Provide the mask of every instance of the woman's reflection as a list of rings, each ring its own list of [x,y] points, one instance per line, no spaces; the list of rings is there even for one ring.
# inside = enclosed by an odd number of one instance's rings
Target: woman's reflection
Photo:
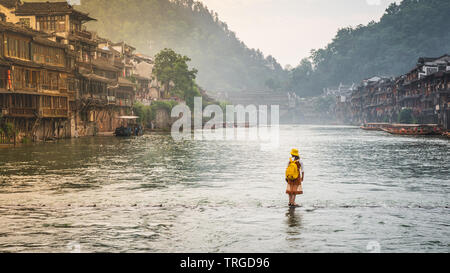
[[[296,208],[294,207],[290,207],[288,210],[287,214],[286,212],[287,219],[286,221],[289,228],[288,230],[288,234],[295,235],[299,234],[299,227],[301,227],[301,216],[300,212],[296,212]]]

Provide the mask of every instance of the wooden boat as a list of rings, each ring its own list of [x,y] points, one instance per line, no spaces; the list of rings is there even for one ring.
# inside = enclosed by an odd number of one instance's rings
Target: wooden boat
[[[132,129],[130,127],[126,127],[122,126],[115,129],[114,135],[118,137],[130,137],[132,134]]]
[[[139,136],[143,134],[143,127],[135,123],[135,120],[139,118],[138,116],[121,116],[117,118],[122,120],[122,126],[119,127],[115,129],[114,135],[118,137],[129,137],[134,135],[135,136]],[[127,121],[126,123],[124,122]]]
[[[364,130],[375,131],[382,131],[384,127],[385,128],[391,124],[388,123],[367,123],[360,127],[360,128]]]
[[[434,135],[441,134],[441,130],[439,126],[435,124],[392,124],[382,129],[382,130],[391,134],[400,135]]]

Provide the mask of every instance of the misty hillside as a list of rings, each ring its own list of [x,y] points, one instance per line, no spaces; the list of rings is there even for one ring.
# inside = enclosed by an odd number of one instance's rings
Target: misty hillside
[[[315,50],[310,58],[302,61],[300,65],[290,72],[290,87],[303,95],[316,95],[321,93],[324,87],[336,86],[340,83],[357,83],[364,79],[375,75],[388,76],[397,76],[405,73],[414,67],[419,57],[425,56],[436,57],[450,53],[450,0],[404,0],[399,4],[392,4],[387,10],[379,22],[372,22],[365,26],[361,25],[354,28],[346,28],[339,30],[334,39],[323,49]]]
[[[219,20],[217,15],[208,10],[203,4],[192,0],[179,0],[173,1],[163,0],[81,0],[81,6],[75,6],[79,10],[87,12],[99,21],[87,24],[89,29],[97,31],[99,35],[115,41],[123,40],[135,46],[139,52],[152,55],[164,48],[171,48],[180,53],[186,55],[192,59],[191,66],[199,70],[197,82],[203,87],[209,90],[222,91],[257,90],[266,89],[266,82],[268,78],[274,79],[270,84],[286,81],[286,74],[276,60],[269,55],[266,59],[259,50],[250,49],[236,37],[235,33],[228,29],[227,25]]]
[[[270,89],[275,90],[293,90],[301,96],[313,96],[322,94],[323,88],[336,86],[340,83],[357,83],[364,79],[375,75],[386,76],[398,76],[410,70],[420,56],[440,56],[450,52],[450,0],[404,0],[399,4],[391,4],[379,22],[340,29],[332,41],[323,49],[314,50],[311,56],[302,60],[299,65],[290,71],[283,70],[276,60],[269,55],[266,59],[259,50],[250,49],[213,13],[201,3],[191,0],[81,0],[82,5],[75,8],[89,13],[99,21],[88,24],[89,29],[97,31],[101,36],[109,38],[114,41],[124,40],[136,47],[137,51],[151,55],[166,47],[188,56],[192,59],[191,66],[199,70],[197,82],[203,87],[211,91],[233,91]]]

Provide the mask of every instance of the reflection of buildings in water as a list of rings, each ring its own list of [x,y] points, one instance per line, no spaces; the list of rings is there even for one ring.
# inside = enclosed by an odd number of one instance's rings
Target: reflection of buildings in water
[[[296,208],[292,207],[291,206],[286,214],[286,218],[287,216],[286,222],[288,227],[287,232],[288,235],[299,235],[301,226],[302,216],[300,213],[301,212],[296,212]]]

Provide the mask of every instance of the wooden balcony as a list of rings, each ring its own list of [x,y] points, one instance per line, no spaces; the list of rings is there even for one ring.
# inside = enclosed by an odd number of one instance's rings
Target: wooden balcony
[[[87,39],[91,39],[92,37],[92,33],[88,31],[80,30],[72,30],[71,33],[73,35]]]
[[[44,108],[41,112],[43,118],[67,118],[68,116],[68,109],[59,109]]]
[[[121,61],[123,60],[118,59],[114,59],[114,66],[119,67],[123,67],[124,65],[125,64]]]
[[[68,91],[69,102],[70,101],[75,101],[77,98],[77,92],[75,91]]]
[[[22,117],[31,118],[35,117],[37,112],[35,108],[10,108],[8,111],[8,116],[15,117]]]
[[[116,104],[117,106],[130,107],[132,106],[132,104],[131,100],[127,99],[116,99]]]
[[[116,97],[114,96],[107,96],[107,100],[109,105],[115,105],[116,103]]]

